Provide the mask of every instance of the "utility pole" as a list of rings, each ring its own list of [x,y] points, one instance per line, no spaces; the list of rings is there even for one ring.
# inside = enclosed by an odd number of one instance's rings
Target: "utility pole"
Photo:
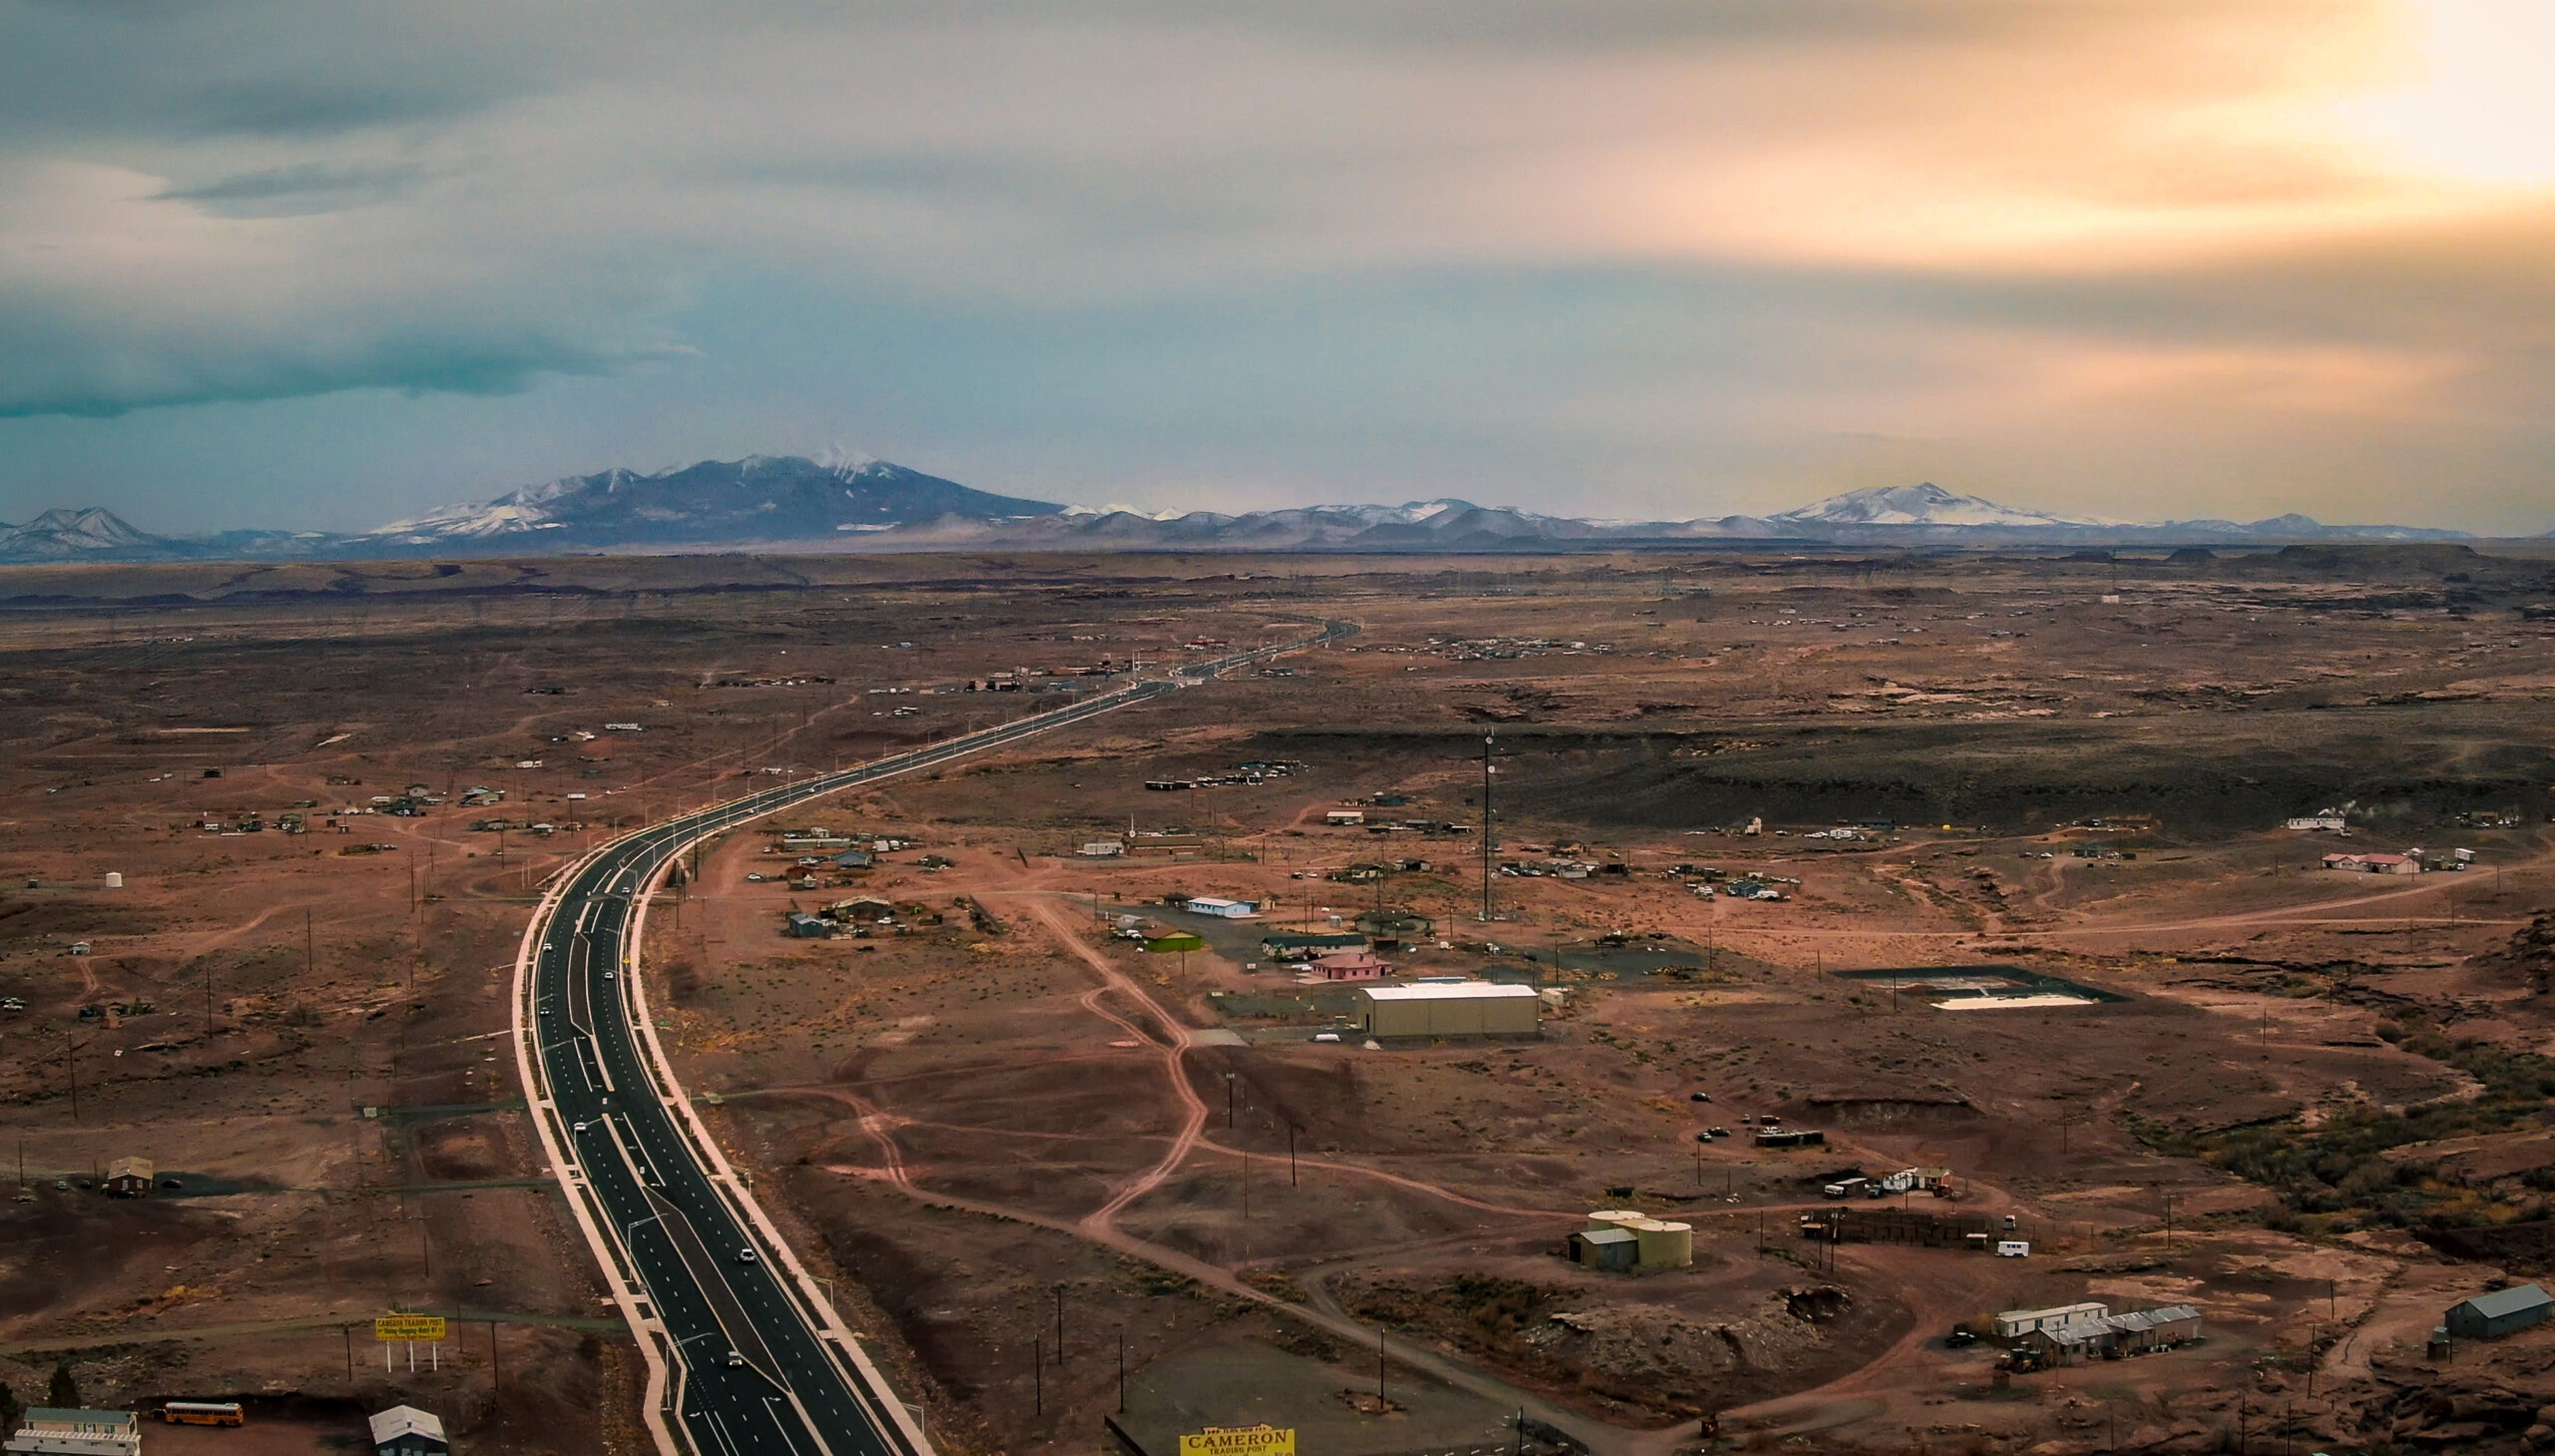
[[[1033,1336],[1033,1415],[1043,1416],[1043,1349],[1041,1336]]]
[[[1485,733],[1483,740],[1482,851],[1482,906],[1480,917],[1483,923],[1488,924],[1492,918],[1493,828],[1492,787],[1492,757],[1496,734]]]
[[[1056,1346],[1058,1358],[1057,1362],[1060,1368],[1065,1364],[1064,1283],[1058,1283],[1054,1288],[1056,1315]]]
[[[313,930],[311,911],[306,906],[304,911],[305,933],[305,975],[315,976],[315,934]]]
[[[1289,1179],[1290,1187],[1297,1187],[1297,1171],[1295,1145],[1296,1126],[1290,1123],[1288,1129]]]

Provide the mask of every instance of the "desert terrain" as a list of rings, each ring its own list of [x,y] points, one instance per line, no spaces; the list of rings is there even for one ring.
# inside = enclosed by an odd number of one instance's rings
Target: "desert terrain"
[[[721,839],[651,908],[645,970],[664,1039],[711,1127],[945,1450],[1114,1450],[1230,1412],[1373,1456],[1493,1444],[1514,1411],[1602,1456],[1738,1447],[1888,1451],[2522,1449],[2554,1440],[2555,1326],[2427,1351],[2449,1303],[2555,1271],[2555,555],[2517,547],[2371,547],[2205,554],[1351,556],[600,557],[511,563],[24,568],[0,572],[0,1126],[21,1167],[0,1219],[0,1381],[28,1405],[65,1369],[92,1405],[242,1399],[250,1427],[171,1438],[170,1449],[322,1450],[395,1400],[439,1410],[471,1452],[640,1451],[638,1359],[532,1138],[506,1037],[516,942],[545,881],[587,848],[680,807],[1025,715],[1042,703],[1346,619],[1356,637]],[[1364,931],[1397,981],[1463,974],[1535,985],[1541,1035],[1365,1044],[1349,984],[1303,985],[1264,935]],[[1999,1373],[1999,1341],[1946,1342],[1999,1310],[2080,1302],[2199,1308],[2206,1338],[2140,1358]],[[1693,1225],[1691,1268],[1601,1273],[1561,1254],[1598,1209],[1635,1209]],[[1842,1209],[1978,1217],[2030,1254],[1803,1237],[1800,1220]],[[1955,1198],[1828,1199],[1830,1182],[1948,1168]],[[374,1346],[368,1321],[394,1309],[450,1316],[439,1351]],[[2415,875],[2324,869],[2323,856],[2420,849]],[[107,1197],[110,1163],[151,1161],[149,1197]],[[1249,920],[1177,909],[1188,895],[1252,901]],[[1768,1117],[1824,1145],[1757,1147]],[[822,910],[837,933],[791,937],[788,914]]]

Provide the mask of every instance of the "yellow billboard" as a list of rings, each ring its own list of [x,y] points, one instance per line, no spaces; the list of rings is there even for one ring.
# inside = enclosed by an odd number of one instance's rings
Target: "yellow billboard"
[[[1181,1436],[1179,1448],[1182,1456],[1295,1456],[1295,1431],[1291,1428],[1280,1429],[1264,1424],[1252,1427],[1234,1428],[1209,1427],[1201,1433]]]
[[[376,1340],[382,1342],[440,1342],[446,1338],[446,1319],[442,1316],[407,1314],[377,1316],[373,1323]]]

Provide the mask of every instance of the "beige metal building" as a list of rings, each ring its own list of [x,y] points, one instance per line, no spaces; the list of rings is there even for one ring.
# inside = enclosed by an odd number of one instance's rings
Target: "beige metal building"
[[[1360,987],[1361,1025],[1368,1036],[1376,1039],[1492,1035],[1532,1036],[1538,1034],[1540,998],[1532,986],[1474,981],[1430,981],[1406,985]]]

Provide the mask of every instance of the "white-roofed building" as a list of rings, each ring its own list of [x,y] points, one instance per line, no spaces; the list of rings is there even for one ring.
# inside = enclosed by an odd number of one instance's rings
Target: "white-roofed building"
[[[139,1418],[134,1412],[42,1407],[27,1408],[20,1429],[6,1440],[4,1448],[8,1453],[42,1453],[46,1456],[138,1456],[140,1448]]]
[[[450,1446],[440,1419],[435,1414],[401,1404],[373,1415],[369,1419],[372,1440],[376,1456],[448,1456]]]
[[[1491,1035],[1532,1036],[1538,1034],[1541,999],[1533,986],[1466,980],[1432,980],[1403,985],[1361,987],[1358,993],[1362,1027],[1368,1036],[1375,1039]]]

